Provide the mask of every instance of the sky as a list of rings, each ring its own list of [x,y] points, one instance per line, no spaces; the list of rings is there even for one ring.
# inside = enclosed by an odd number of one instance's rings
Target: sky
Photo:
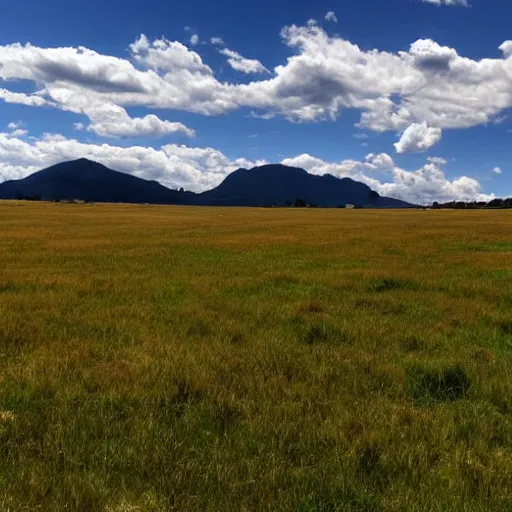
[[[479,200],[512,196],[512,96],[512,3],[502,0],[262,0],[255,2],[198,0],[180,3],[160,0],[90,0],[83,2],[64,0],[22,0],[3,4],[0,16],[0,181],[18,179],[60,161],[86,157],[123,172],[158,181],[169,187],[200,191],[214,187],[235,169],[276,162],[301,167],[312,173],[354,178],[384,195],[424,204],[434,201]]]

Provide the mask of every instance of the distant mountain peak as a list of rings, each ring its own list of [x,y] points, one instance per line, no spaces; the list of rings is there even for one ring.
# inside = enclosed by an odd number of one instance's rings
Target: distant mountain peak
[[[336,207],[351,204],[359,206],[381,207],[386,206],[409,206],[406,202],[382,197],[365,184],[353,180],[347,177],[341,179],[329,174],[323,175],[313,175],[301,168],[288,166],[281,164],[267,164],[250,169],[239,169],[228,175],[222,183],[213,189],[199,195],[199,204],[211,205],[254,206],[265,206],[293,204],[298,200],[311,205],[330,207]]]
[[[173,191],[154,181],[148,181],[129,174],[113,170],[97,162],[92,161],[86,158],[80,158],[75,160],[62,162],[37,172],[23,179],[6,182],[0,185],[0,198],[10,199],[23,198],[37,198],[45,200],[66,200],[79,199],[96,202],[154,203],[159,204],[183,204],[191,193]]]
[[[89,159],[85,157],[80,158],[69,161],[63,162],[61,164],[90,164],[96,166],[107,167],[102,164],[98,162]],[[61,165],[60,164],[56,164],[59,165]]]

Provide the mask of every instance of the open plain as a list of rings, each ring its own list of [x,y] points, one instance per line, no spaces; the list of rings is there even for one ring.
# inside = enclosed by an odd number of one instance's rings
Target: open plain
[[[328,511],[481,511],[512,510],[512,211],[459,211],[200,208],[93,204],[61,204],[0,201],[0,510],[11,511]]]

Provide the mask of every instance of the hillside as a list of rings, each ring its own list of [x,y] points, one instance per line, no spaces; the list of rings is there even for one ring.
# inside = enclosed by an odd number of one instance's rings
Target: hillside
[[[335,207],[349,203],[360,206],[387,207],[405,207],[411,205],[402,201],[390,198],[382,197],[366,185],[347,178],[340,179],[328,174],[323,176],[309,174],[304,169],[284,166],[279,164],[273,164],[249,169],[239,169],[226,177],[224,181],[217,187],[198,196],[198,204],[211,205],[240,206],[257,206],[284,205],[288,202],[294,203],[296,199],[301,199],[308,204],[326,207]]]
[[[189,194],[168,189],[156,181],[149,181],[124,173],[112,170],[98,163],[85,159],[80,159],[61,163],[35,173],[23,179],[6,182],[0,185],[0,198],[6,199],[19,198],[39,198],[43,200],[63,199],[78,199],[97,202],[148,203],[163,204],[180,204],[184,203]]]

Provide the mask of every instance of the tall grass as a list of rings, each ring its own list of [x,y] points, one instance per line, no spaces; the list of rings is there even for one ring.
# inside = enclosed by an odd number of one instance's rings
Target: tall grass
[[[44,204],[0,201],[0,511],[104,511],[463,511],[512,510],[512,214],[506,211],[407,211],[191,208],[145,206]]]

